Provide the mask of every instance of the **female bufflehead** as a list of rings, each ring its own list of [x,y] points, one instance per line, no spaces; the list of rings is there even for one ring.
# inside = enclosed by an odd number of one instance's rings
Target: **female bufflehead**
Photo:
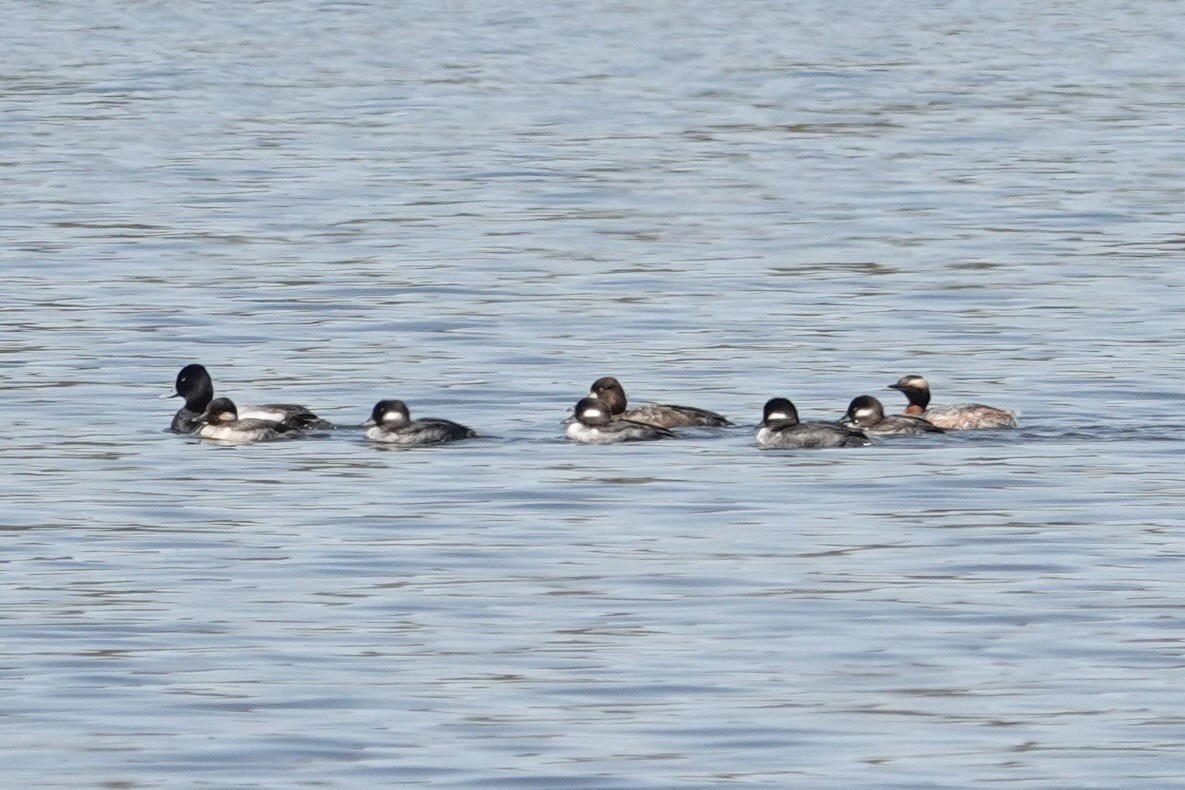
[[[191,433],[201,426],[202,418],[214,396],[212,380],[206,368],[199,364],[192,364],[184,367],[177,375],[174,395],[160,397],[183,397],[187,403],[174,416],[170,429],[178,433]],[[241,419],[256,419],[274,423],[281,423],[290,428],[333,428],[332,424],[318,417],[303,405],[269,404],[261,406],[243,406],[239,414]]]
[[[261,419],[249,418],[240,419],[234,403],[226,398],[218,398],[211,401],[197,433],[200,437],[225,443],[246,444],[280,438],[292,438],[300,435],[297,431],[283,423],[277,423]]]
[[[936,427],[924,418],[907,415],[898,415],[886,416],[881,402],[875,397],[864,395],[851,400],[842,424],[858,429],[869,435],[901,435],[925,433],[944,433],[943,429]]]
[[[574,418],[566,430],[566,435],[570,440],[581,443],[602,444],[670,438],[675,436],[672,432],[662,427],[615,417],[606,403],[594,397],[586,397],[576,404]]]
[[[364,436],[371,441],[394,445],[409,446],[435,444],[476,437],[476,432],[467,427],[448,420],[433,418],[411,420],[407,405],[402,400],[381,400],[374,406],[370,418],[362,425],[369,428]]]
[[[961,430],[1003,428],[1015,428],[1017,424],[1016,415],[1012,412],[980,404],[962,404],[946,406],[929,407],[931,395],[929,385],[923,377],[915,375],[909,375],[888,386],[905,394],[910,402],[904,413],[908,415],[923,417],[936,426],[948,430]]]
[[[805,449],[862,446],[870,443],[868,436],[861,431],[834,423],[822,422],[800,422],[796,409],[792,402],[784,398],[774,398],[765,403],[762,421],[756,433],[756,444],[763,449]]]
[[[627,399],[623,387],[615,377],[603,377],[594,382],[588,396],[597,399],[608,405],[614,417],[663,428],[699,426],[724,427],[734,424],[720,414],[698,408],[671,405],[647,404],[627,410]]]

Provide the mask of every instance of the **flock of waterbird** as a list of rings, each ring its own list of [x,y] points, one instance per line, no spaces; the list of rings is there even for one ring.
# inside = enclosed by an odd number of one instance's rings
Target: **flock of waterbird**
[[[844,417],[837,421],[801,421],[791,400],[776,397],[766,402],[755,438],[757,446],[764,449],[809,449],[870,445],[872,438],[963,430],[1016,428],[1016,413],[976,403],[931,407],[929,385],[923,377],[910,374],[887,387],[904,393],[909,403],[903,414],[886,416],[882,402],[866,394],[852,400]],[[192,434],[215,443],[242,444],[303,436],[306,432],[339,428],[303,406],[287,404],[237,407],[229,398],[215,397],[212,379],[204,366],[190,363],[177,374],[175,392],[161,397],[184,397],[185,405],[175,413],[170,427],[175,433]],[[677,428],[730,428],[736,425],[721,414],[700,408],[649,403],[629,408],[624,388],[615,377],[603,377],[594,382],[587,396],[578,401],[565,432],[570,441],[587,444],[602,444],[675,438]],[[391,399],[377,402],[364,426],[366,440],[384,445],[407,446],[435,445],[479,436],[473,429],[452,421],[438,418],[412,419],[404,401]]]

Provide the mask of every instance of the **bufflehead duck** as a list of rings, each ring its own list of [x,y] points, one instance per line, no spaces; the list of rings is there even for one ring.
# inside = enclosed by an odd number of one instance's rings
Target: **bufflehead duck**
[[[202,438],[226,443],[245,444],[280,438],[292,438],[299,435],[298,431],[288,425],[255,418],[239,418],[235,404],[227,398],[217,398],[210,402],[197,433]]]
[[[910,402],[904,413],[908,415],[923,417],[936,426],[948,430],[961,430],[1003,428],[1015,428],[1017,424],[1016,414],[1012,412],[980,404],[961,404],[945,406],[929,407],[931,395],[928,383],[922,376],[909,375],[888,386],[905,394]]]
[[[784,398],[774,398],[765,403],[762,421],[756,433],[756,444],[763,449],[783,449],[800,448],[805,449],[861,446],[871,444],[868,436],[861,431],[835,423],[821,422],[800,422],[796,409],[792,402]]]
[[[863,395],[851,400],[842,424],[858,429],[869,435],[901,435],[925,433],[945,433],[943,429],[937,427],[924,418],[910,415],[896,415],[886,416],[881,402],[873,396]]]
[[[623,387],[615,377],[603,377],[594,382],[589,393],[589,397],[595,398],[608,405],[614,417],[663,428],[699,426],[725,427],[734,425],[728,419],[719,414],[699,408],[672,405],[646,404],[627,410],[627,399]]]
[[[574,420],[567,426],[566,435],[570,440],[581,443],[602,444],[670,438],[676,436],[665,428],[616,417],[612,413],[608,404],[594,397],[585,397],[576,404]]]
[[[476,437],[476,432],[467,427],[448,420],[433,418],[411,420],[407,405],[402,400],[381,400],[374,407],[369,420],[362,424],[369,428],[364,436],[371,441],[388,444],[407,446],[435,444]]]
[[[205,367],[199,364],[190,364],[181,369],[176,378],[174,395],[160,397],[183,397],[187,403],[174,416],[170,429],[178,433],[192,433],[201,426],[203,416],[214,397],[214,391],[211,377]],[[239,413],[239,419],[257,419],[275,423],[282,423],[291,428],[313,428],[317,429],[332,428],[332,424],[320,418],[304,406],[284,404],[269,404],[261,406],[244,406]]]

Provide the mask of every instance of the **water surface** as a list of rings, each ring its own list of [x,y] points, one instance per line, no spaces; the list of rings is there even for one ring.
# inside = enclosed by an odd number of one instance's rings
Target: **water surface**
[[[1025,788],[1175,787],[1185,769],[1181,454],[1183,113],[1185,20],[1176,3],[694,3],[149,3],[107,0],[86,5],[7,3],[0,61],[0,257],[8,295],[0,307],[2,614],[0,779],[8,786],[384,786],[614,788],[730,785],[963,788],[997,782]],[[380,397],[475,426],[485,437],[453,447],[403,453],[367,447],[357,430],[245,449],[208,446],[164,432],[176,403],[156,400],[189,361],[208,365],[220,393],[244,401],[297,400],[340,424],[357,425]],[[1022,411],[1020,430],[907,439],[836,453],[758,452],[750,432],[767,397],[790,396],[807,418],[836,418],[862,392],[902,405],[885,385],[910,372],[927,375],[940,402],[978,400]],[[561,440],[566,412],[598,376],[617,375],[632,396],[719,409],[742,427],[650,445],[578,448]]]

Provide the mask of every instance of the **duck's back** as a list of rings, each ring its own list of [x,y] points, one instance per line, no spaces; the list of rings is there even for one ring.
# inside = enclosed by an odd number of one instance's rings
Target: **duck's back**
[[[946,430],[966,430],[1000,428],[1017,428],[1016,415],[1012,412],[981,404],[961,404],[929,407],[922,416],[933,425]]]
[[[664,404],[644,404],[630,409],[619,416],[623,419],[663,428],[706,426],[711,427],[726,427],[734,424],[718,413],[699,408]]]
[[[587,425],[578,421],[570,424],[566,432],[569,439],[577,442],[589,444],[609,444],[633,441],[643,441],[670,438],[675,435],[665,428],[625,419],[616,419],[607,423],[598,425]]]
[[[818,422],[804,422],[789,427],[774,429],[764,426],[758,430],[757,441],[760,446],[772,449],[815,449],[863,446],[870,443],[868,437],[862,432],[832,423]]]
[[[247,418],[228,423],[216,424],[205,424],[198,430],[198,435],[202,438],[223,442],[244,444],[294,436],[295,432],[276,423],[261,419]]]
[[[945,430],[935,425],[925,418],[906,415],[888,415],[872,426],[863,426],[862,430],[869,434],[890,435],[902,435],[926,433],[941,433]]]
[[[466,426],[444,419],[427,418],[416,420],[406,425],[391,430],[377,425],[365,432],[368,439],[382,443],[403,446],[435,444],[476,437],[477,433]]]
[[[261,405],[247,405],[240,407],[239,414],[240,419],[255,419],[275,423],[281,423],[293,428],[304,429],[321,429],[332,428],[333,424],[319,417],[305,406],[294,404],[265,404]]]

